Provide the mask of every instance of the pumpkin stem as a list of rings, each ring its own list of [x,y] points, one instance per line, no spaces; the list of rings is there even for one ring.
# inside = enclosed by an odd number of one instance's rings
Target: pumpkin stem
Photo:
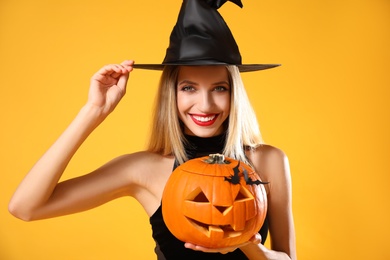
[[[226,160],[225,159],[224,155],[220,154],[216,153],[218,154],[211,154],[208,156],[210,157],[203,161],[207,162],[205,163],[214,164],[229,164],[230,162]]]

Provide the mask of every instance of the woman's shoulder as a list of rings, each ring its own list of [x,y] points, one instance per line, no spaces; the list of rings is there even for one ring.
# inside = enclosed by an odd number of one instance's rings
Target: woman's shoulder
[[[121,155],[115,158],[102,167],[98,171],[106,173],[110,175],[111,179],[123,186],[125,186],[126,195],[132,196],[142,205],[149,216],[157,209],[160,204],[163,190],[166,182],[173,168],[174,158],[169,156],[165,156],[155,153],[144,151]]]
[[[117,165],[129,169],[133,171],[135,170],[138,172],[154,172],[150,169],[155,169],[163,167],[163,165],[168,165],[172,164],[174,160],[172,156],[165,156],[156,153],[145,151],[136,152],[122,155],[116,158],[111,162],[113,165]]]
[[[173,157],[169,156],[165,156],[157,153],[146,151],[138,151],[136,152],[124,154],[119,156],[114,159],[116,161],[125,162],[135,164],[142,164],[146,162],[154,163],[158,163],[165,160],[169,160]]]
[[[275,161],[283,161],[287,159],[287,156],[285,152],[281,149],[277,147],[267,144],[261,144],[255,148],[247,151],[247,156],[252,160],[256,161],[260,160],[264,162]]]
[[[285,152],[279,148],[267,144],[263,144],[247,152],[247,156],[255,168],[257,173],[259,174],[263,181],[269,181],[276,178],[285,178],[289,173],[289,163],[288,158]]]

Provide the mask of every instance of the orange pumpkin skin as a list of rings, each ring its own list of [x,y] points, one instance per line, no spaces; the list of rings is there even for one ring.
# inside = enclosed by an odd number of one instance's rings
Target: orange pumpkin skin
[[[209,163],[205,161],[210,157],[207,156],[190,160],[176,168],[168,180],[163,193],[162,203],[163,218],[170,232],[180,240],[209,248],[220,248],[239,245],[248,241],[252,236],[258,232],[263,224],[267,210],[267,198],[265,189],[263,184],[247,184],[248,177],[252,182],[260,181],[259,176],[246,164],[230,158],[225,158],[228,164]],[[236,172],[235,183],[230,182]]]

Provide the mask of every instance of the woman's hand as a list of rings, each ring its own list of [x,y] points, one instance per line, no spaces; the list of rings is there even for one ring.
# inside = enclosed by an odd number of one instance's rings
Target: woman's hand
[[[126,92],[126,87],[130,72],[132,71],[134,62],[127,60],[119,64],[113,64],[107,65],[103,67],[97,72],[92,76],[91,80],[89,93],[88,100],[88,104],[100,110],[102,116],[106,116],[113,111]]]
[[[242,244],[230,247],[220,248],[209,248],[197,245],[190,243],[185,243],[185,247],[196,251],[200,251],[210,253],[216,253],[227,254],[227,253],[235,251],[236,249],[247,245],[253,243],[253,244],[257,244],[261,243],[261,235],[257,233],[257,234],[254,235],[249,241]]]

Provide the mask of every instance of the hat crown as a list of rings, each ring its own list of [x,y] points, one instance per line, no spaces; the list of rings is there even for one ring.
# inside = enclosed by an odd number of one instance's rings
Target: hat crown
[[[235,40],[230,30],[222,17],[217,10],[221,6],[228,0],[184,0],[180,10],[179,16],[170,36],[170,41],[163,64],[173,64],[175,63],[200,65],[215,64],[230,64],[241,65],[241,56]],[[241,0],[231,0],[236,4],[242,7]]]
[[[242,64],[240,52],[235,40],[230,30],[222,17],[217,10],[225,3],[229,1],[243,8],[241,0],[183,0],[177,21],[171,33],[169,45],[166,51],[166,56],[161,64],[134,64],[133,67],[137,68],[155,70],[163,70],[165,66],[178,65],[236,65],[240,72],[245,72],[261,70],[277,67],[280,64]]]

